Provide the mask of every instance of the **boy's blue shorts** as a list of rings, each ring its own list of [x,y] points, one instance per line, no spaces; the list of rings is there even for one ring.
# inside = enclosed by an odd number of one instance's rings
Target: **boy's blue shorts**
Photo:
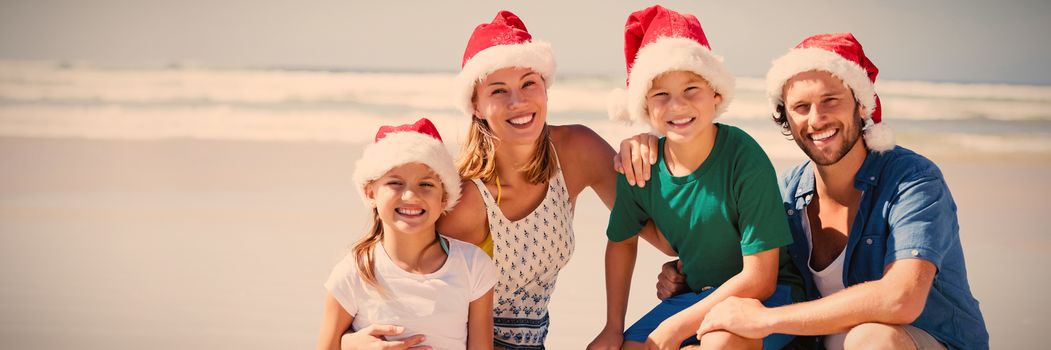
[[[664,300],[632,325],[624,333],[624,340],[644,343],[649,334],[654,331],[661,322],[673,315],[695,304],[712,293],[715,289],[713,288],[699,293],[687,292]],[[783,306],[794,303],[791,297],[791,286],[778,284],[774,294],[761,304],[769,307]],[[780,334],[772,334],[763,339],[763,350],[770,350],[781,349],[793,339],[794,335]],[[682,342],[682,346],[699,344],[699,340],[692,336]]]

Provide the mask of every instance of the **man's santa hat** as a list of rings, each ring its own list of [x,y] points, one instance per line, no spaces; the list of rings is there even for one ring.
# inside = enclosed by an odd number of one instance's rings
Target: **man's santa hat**
[[[492,22],[478,25],[474,30],[469,40],[463,56],[462,69],[456,79],[458,106],[466,115],[473,115],[474,108],[471,100],[475,90],[475,84],[494,71],[504,68],[513,67],[528,68],[540,74],[548,87],[554,83],[555,63],[550,44],[540,41],[534,41],[519,17],[508,11],[504,10],[497,13]]]
[[[783,88],[787,81],[797,74],[813,70],[825,71],[842,80],[845,85],[852,90],[856,100],[862,107],[862,117],[872,122],[865,128],[864,135],[865,143],[870,150],[880,152],[891,150],[895,147],[893,131],[882,123],[880,100],[873,87],[879,70],[865,55],[861,45],[851,33],[815,34],[804,40],[786,54],[775,60],[766,77],[766,90],[770,104],[776,114],[777,107],[783,107]]]
[[[445,192],[446,204],[443,211],[449,211],[456,205],[461,195],[460,177],[454,165],[453,160],[443,143],[441,137],[433,123],[426,118],[422,118],[415,123],[396,126],[382,126],[377,132],[374,143],[367,146],[362,156],[356,163],[353,177],[362,198],[368,206],[369,202],[365,195],[364,188],[370,182],[382,176],[392,168],[409,163],[421,163],[431,168],[439,177]]]
[[[657,5],[630,14],[625,25],[625,45],[624,49],[628,77],[626,82],[627,88],[614,90],[609,96],[608,111],[611,120],[629,122],[636,121],[648,123],[645,101],[647,92],[652,86],[653,79],[666,72],[679,70],[693,72],[704,78],[717,94],[722,95],[722,102],[716,106],[715,115],[718,116],[725,112],[734,95],[735,79],[724,66],[722,57],[712,53],[710,45],[697,18],[693,15],[682,14]]]

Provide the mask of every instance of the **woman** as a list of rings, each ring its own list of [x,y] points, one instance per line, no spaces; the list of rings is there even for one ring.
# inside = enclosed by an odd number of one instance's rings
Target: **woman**
[[[615,177],[612,167],[613,150],[601,137],[582,125],[556,126],[547,124],[547,88],[553,82],[555,65],[549,44],[532,40],[522,21],[510,11],[500,11],[491,23],[479,25],[472,34],[465,53],[462,70],[458,77],[461,110],[472,119],[457,165],[465,180],[463,200],[454,210],[439,221],[439,230],[461,240],[477,244],[492,255],[500,274],[494,294],[494,341],[496,346],[509,349],[542,347],[548,330],[547,306],[559,272],[569,260],[574,248],[572,224],[575,199],[587,187],[593,188],[607,207],[612,205],[615,192]]]

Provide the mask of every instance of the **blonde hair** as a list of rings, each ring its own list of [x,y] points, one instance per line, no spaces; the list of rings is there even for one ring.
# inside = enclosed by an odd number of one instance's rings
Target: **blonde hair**
[[[467,133],[466,140],[462,145],[460,155],[456,165],[461,176],[468,179],[480,179],[485,182],[493,182],[497,175],[495,166],[496,144],[498,140],[485,120],[472,116],[472,122]],[[550,139],[550,127],[545,124],[535,144],[536,150],[527,163],[517,170],[525,173],[526,180],[532,184],[544,183],[554,175],[557,168],[557,161],[552,143]]]
[[[376,208],[372,208],[372,223],[370,228],[352,248],[352,253],[355,258],[358,273],[368,285],[378,290],[381,294],[386,295],[385,291],[379,283],[375,273],[374,256],[375,247],[381,243],[383,238],[383,225]]]

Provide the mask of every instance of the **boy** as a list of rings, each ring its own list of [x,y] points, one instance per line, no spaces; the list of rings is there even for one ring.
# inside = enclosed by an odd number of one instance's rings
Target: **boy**
[[[607,231],[607,324],[589,348],[674,348],[698,342],[692,337],[709,309],[721,300],[734,296],[766,300],[769,305],[785,305],[802,298],[801,280],[781,248],[792,242],[771,162],[755,141],[738,128],[713,122],[726,109],[733,95],[734,79],[711,50],[697,18],[655,6],[631,14],[625,28],[625,48],[629,79],[625,95],[610,100],[621,104],[609,108],[613,119],[648,121],[656,132],[665,136],[658,144],[658,159],[651,172],[655,178],[643,188],[630,186],[623,176],[618,177],[617,195]],[[692,292],[663,301],[622,334],[627,297],[637,249],[637,232],[651,218],[680,258]],[[778,349],[792,338],[778,333],[763,340],[744,338],[725,331],[707,334],[700,340],[703,347],[765,348]]]

